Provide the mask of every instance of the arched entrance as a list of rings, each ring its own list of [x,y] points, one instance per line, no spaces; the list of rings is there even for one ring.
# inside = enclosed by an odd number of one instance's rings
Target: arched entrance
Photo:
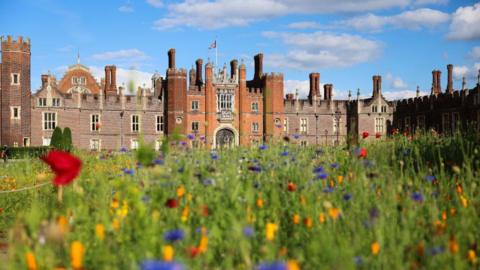
[[[235,135],[233,131],[227,128],[223,128],[223,129],[218,130],[216,134],[216,147],[219,148],[229,148],[234,146],[235,144]]]

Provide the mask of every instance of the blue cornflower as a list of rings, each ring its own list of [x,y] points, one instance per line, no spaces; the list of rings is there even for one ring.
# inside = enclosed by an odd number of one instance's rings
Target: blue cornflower
[[[164,165],[165,163],[163,159],[162,159],[156,158],[158,159],[155,159],[153,163],[157,165]]]
[[[260,145],[259,148],[259,150],[266,150],[267,148],[267,146],[265,145]]]
[[[177,229],[169,231],[164,234],[164,238],[166,241],[173,242],[181,240],[184,238],[184,232],[180,229]]]
[[[323,166],[318,166],[313,169],[313,173],[318,173],[316,174],[324,172],[324,170]]]
[[[154,260],[147,260],[142,262],[141,266],[141,270],[183,270],[185,269],[182,264],[175,262],[156,261]]]
[[[438,246],[430,248],[427,250],[427,254],[432,255],[430,256],[435,256],[435,255],[443,253],[445,250],[446,249],[442,246]]]
[[[180,167],[179,168],[177,171],[180,173],[183,173],[184,171],[184,166],[182,166]]]
[[[206,186],[215,185],[215,180],[213,179],[206,178],[208,179],[203,179],[202,182],[202,184]]]
[[[263,263],[257,266],[257,270],[287,270],[287,265],[283,262],[271,262],[269,263]]]
[[[411,197],[413,201],[414,200],[416,202],[421,202],[419,203],[423,202],[424,198],[422,194],[418,192],[414,192]]]
[[[343,195],[343,200],[347,201],[351,200],[352,196],[350,193],[347,193]]]
[[[128,175],[133,175],[135,171],[133,170],[135,169],[131,169],[125,168],[121,170],[123,171],[123,172]]]
[[[211,159],[214,160],[218,160],[218,156],[216,152],[211,152],[210,156],[211,154]]]
[[[187,146],[187,142],[183,141],[181,142],[181,146]]]
[[[119,149],[121,153],[122,151],[123,153],[128,152],[128,149],[126,147],[122,147]]]
[[[287,151],[283,151],[283,153],[282,151],[280,155],[283,156],[288,156],[289,152]]]
[[[330,193],[334,191],[334,188],[332,187],[326,187],[328,188],[324,188],[323,191],[325,193]]]
[[[355,264],[358,265],[362,265],[363,263],[363,258],[360,256],[355,256],[353,259]]]
[[[150,197],[147,195],[143,195],[141,199],[144,203],[148,203],[150,201]]]
[[[429,182],[432,182],[436,180],[436,177],[433,175],[428,175],[424,177],[425,180]]]
[[[256,165],[251,165],[253,166],[250,166],[249,165],[248,170],[255,172],[261,172],[262,170],[260,166]]]
[[[194,140],[195,138],[195,136],[191,134],[188,134],[187,137],[189,140]]]
[[[320,173],[316,175],[316,179],[326,179],[328,176],[328,174],[326,173]]]
[[[244,227],[243,230],[243,234],[248,237],[249,237],[253,236],[254,232],[254,229],[252,227],[248,226],[246,227]]]
[[[300,135],[296,134],[295,134],[292,136],[296,139],[299,139],[300,137]]]
[[[339,167],[339,164],[337,163],[333,163],[329,166],[334,169],[335,169]]]

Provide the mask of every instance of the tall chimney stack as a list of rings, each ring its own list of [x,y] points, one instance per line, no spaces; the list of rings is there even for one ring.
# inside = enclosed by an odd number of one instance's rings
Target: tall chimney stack
[[[172,48],[168,51],[168,67],[169,69],[173,69],[177,68],[175,66],[175,50],[176,49]]]
[[[377,88],[376,86],[377,91],[377,95],[381,95],[382,85],[381,87],[382,81],[382,79],[380,75],[377,75]]]
[[[433,70],[432,73],[432,94],[436,94],[435,95],[438,93],[437,88],[437,79],[436,70]]]
[[[202,77],[203,60],[201,59],[197,59],[196,62],[196,85],[200,86],[203,85],[203,75]]]
[[[451,94],[453,94],[453,66],[454,65],[451,64],[447,65],[448,75],[447,92]]]
[[[325,84],[324,87],[324,99],[330,101],[332,97],[332,86],[334,85],[330,84]]]
[[[312,101],[314,97],[320,97],[320,74],[318,73],[310,73],[309,75],[310,87],[309,91],[309,95],[308,97],[310,101]]]
[[[41,76],[42,88],[43,88],[48,84],[48,80],[49,76],[48,74],[42,74]]]
[[[264,54],[260,53],[254,56],[255,68],[254,80],[260,80],[263,75],[263,55]]]
[[[110,66],[105,66],[105,83],[104,90],[107,91],[110,89],[111,82],[110,77],[111,79],[111,73]]]
[[[111,77],[110,90],[114,92],[116,92],[117,88],[116,83],[116,67],[117,66],[114,65],[110,66]]]
[[[232,60],[230,63],[231,72],[230,73],[232,79],[236,77],[237,73],[238,61],[236,60]]]
[[[378,82],[378,78],[375,74],[373,77],[372,75],[373,89],[373,96],[376,96],[378,92],[378,84],[377,80]]]
[[[441,71],[439,70],[437,70],[437,92],[440,93],[441,93]]]

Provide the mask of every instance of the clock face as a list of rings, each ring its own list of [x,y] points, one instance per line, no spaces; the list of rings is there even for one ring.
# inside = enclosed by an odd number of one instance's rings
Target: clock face
[[[177,117],[176,119],[176,123],[179,124],[183,123],[182,122],[182,118],[181,117]]]

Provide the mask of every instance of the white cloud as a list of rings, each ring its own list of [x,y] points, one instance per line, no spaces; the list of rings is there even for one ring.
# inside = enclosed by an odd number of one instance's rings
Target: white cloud
[[[417,6],[430,5],[444,5],[448,3],[448,0],[416,0],[413,4]]]
[[[129,13],[134,12],[134,9],[128,1],[127,3],[119,7],[118,9],[120,12]]]
[[[447,35],[448,38],[454,40],[473,40],[480,39],[480,3],[476,3],[476,4],[472,6],[460,7],[453,13],[452,18],[452,22],[450,25],[449,33]]]
[[[389,16],[380,16],[372,14],[363,15],[346,20],[337,23],[338,25],[350,27],[360,31],[380,31],[385,27],[390,26],[396,28],[404,28],[412,30],[419,30],[423,28],[431,28],[449,21],[450,15],[440,11],[427,8],[422,8],[403,12],[397,15]]]
[[[299,98],[302,99],[306,99],[308,96],[310,88],[309,84],[309,80],[285,80],[284,85],[284,90],[285,94],[290,93],[291,93],[295,94],[297,89],[298,90]],[[347,99],[348,97],[348,91],[345,91],[337,89],[333,85],[332,92],[332,98],[337,99]],[[324,97],[323,84],[320,84],[320,91],[322,98]],[[353,92],[352,94],[352,99],[353,97]]]
[[[299,21],[301,22],[296,22],[288,24],[287,27],[291,29],[317,29],[321,27],[317,22],[311,21]]]
[[[156,8],[164,7],[163,6],[163,2],[160,0],[146,0],[147,3],[152,6]]]
[[[288,52],[280,54],[267,54],[265,57],[266,64],[272,67],[285,67],[297,69],[311,69],[326,68],[347,67],[372,60],[379,56],[382,50],[382,43],[375,41],[366,39],[356,35],[327,33],[328,32],[302,33],[263,32],[263,35],[270,38],[280,39],[285,44],[291,47]]]
[[[215,29],[233,26],[244,26],[256,21],[291,14],[317,14],[334,13],[357,12],[365,12],[392,8],[397,7],[403,8],[412,3],[412,0],[365,0],[360,4],[355,0],[216,0],[212,1],[202,0],[185,0],[182,2],[168,5],[168,14],[164,17],[154,22],[154,28],[158,30],[162,30],[185,26],[203,29]]]
[[[389,83],[391,88],[395,90],[405,90],[409,87],[408,86],[400,77],[392,75],[391,73],[387,73],[385,77],[386,82]]]
[[[480,60],[480,46],[475,46],[477,47],[473,47],[471,51],[469,53],[469,57],[470,57],[474,60]]]
[[[388,100],[397,100],[401,99],[412,98],[417,96],[416,90],[398,90],[394,91],[386,91],[382,92],[382,95]],[[422,91],[421,90],[419,95],[422,96],[429,94],[429,93]]]
[[[464,76],[467,80],[474,80],[476,84],[476,80],[480,70],[480,63],[475,63],[471,66],[454,66],[453,71],[453,75],[456,80],[461,81]]]
[[[117,80],[117,86],[122,86],[126,88],[130,85],[130,81],[133,81],[134,87],[135,92],[139,86],[143,87],[144,85],[148,88],[152,86],[151,83],[151,77],[154,75],[151,73],[135,69],[126,69],[117,67],[116,72]],[[105,76],[105,72],[103,67],[91,66],[90,69],[94,77],[99,81]],[[128,94],[128,90],[126,90],[126,94]]]
[[[121,59],[136,60],[143,60],[148,58],[148,56],[143,52],[137,49],[128,49],[124,50],[112,51],[92,55],[92,59],[97,60],[117,60]]]

